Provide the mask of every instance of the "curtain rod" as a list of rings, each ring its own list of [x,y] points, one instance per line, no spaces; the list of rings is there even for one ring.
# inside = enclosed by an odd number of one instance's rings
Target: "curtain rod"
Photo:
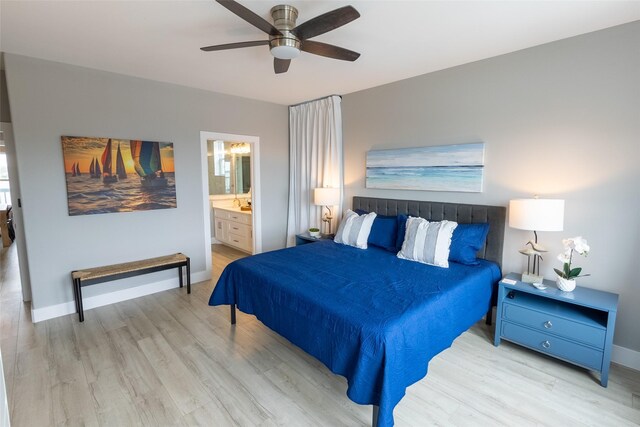
[[[341,98],[342,100],[342,96],[341,95],[333,94],[331,95],[330,95],[314,99],[306,101],[301,102],[296,104],[290,105],[288,106],[291,107],[296,107],[304,104],[313,102],[328,98],[333,96],[337,96]]]

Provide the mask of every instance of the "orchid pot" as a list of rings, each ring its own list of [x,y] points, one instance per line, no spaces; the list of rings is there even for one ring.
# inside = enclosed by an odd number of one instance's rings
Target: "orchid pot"
[[[560,276],[557,276],[556,284],[557,284],[558,289],[565,292],[569,292],[573,291],[576,287],[576,280],[574,279],[567,279]]]
[[[586,240],[580,236],[568,239],[563,239],[564,252],[558,256],[558,260],[563,263],[563,270],[553,268],[557,275],[557,281],[556,281],[558,289],[565,292],[572,292],[576,287],[576,278],[586,276],[590,274],[582,274],[582,268],[578,267],[572,267],[573,257],[574,253],[587,257],[590,248]]]

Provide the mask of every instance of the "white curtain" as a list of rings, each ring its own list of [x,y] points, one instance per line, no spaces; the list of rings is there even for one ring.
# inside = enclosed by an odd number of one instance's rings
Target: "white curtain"
[[[333,213],[332,230],[335,233],[335,226],[342,212],[343,176],[343,152],[341,106],[341,97],[331,96],[299,105],[289,107],[290,157],[290,173],[287,246],[293,246],[295,242],[295,235],[305,231],[312,227],[323,228],[321,217],[323,207],[313,205],[313,189],[320,187],[340,188],[340,204],[331,208]]]

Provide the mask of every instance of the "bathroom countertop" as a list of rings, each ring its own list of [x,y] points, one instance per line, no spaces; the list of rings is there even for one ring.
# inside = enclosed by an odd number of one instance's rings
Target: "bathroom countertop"
[[[225,207],[217,206],[212,206],[213,209],[217,209],[229,211],[234,212],[251,215],[253,211],[242,210],[238,207],[234,206],[223,206]]]

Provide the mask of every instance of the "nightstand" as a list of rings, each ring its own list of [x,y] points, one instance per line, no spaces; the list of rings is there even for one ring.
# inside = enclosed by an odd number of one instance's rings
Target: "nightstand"
[[[553,281],[544,280],[545,290],[538,290],[530,284],[521,282],[521,275],[511,273],[504,278],[514,280],[516,284],[510,284],[500,281],[498,291],[496,327],[494,345],[498,346],[503,339],[591,370],[601,372],[601,386],[607,386],[618,299],[617,294],[577,286],[573,292],[561,292]]]
[[[296,246],[302,245],[304,244],[316,242],[322,240],[333,240],[335,234],[323,234],[318,237],[314,237],[310,236],[309,232],[304,232],[296,235]]]

